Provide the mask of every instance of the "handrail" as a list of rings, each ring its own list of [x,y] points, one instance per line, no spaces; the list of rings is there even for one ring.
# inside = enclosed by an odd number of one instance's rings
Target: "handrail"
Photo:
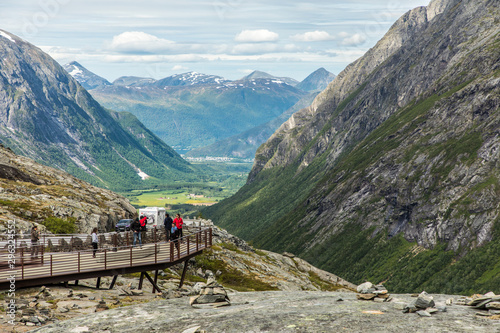
[[[90,272],[139,266],[143,265],[171,263],[196,253],[208,247],[212,242],[212,235],[211,228],[195,228],[196,232],[188,233],[183,237],[175,241],[166,241],[161,236],[156,238],[157,242],[151,243],[143,243],[142,247],[130,245],[108,246],[101,248],[96,257],[92,257],[93,249],[85,249],[62,252],[45,252],[39,254],[40,259],[31,259],[31,253],[22,246],[16,253],[16,260],[14,268],[4,265],[0,265],[0,283],[4,279],[3,275],[7,275],[15,269],[18,280],[33,279],[41,277],[51,277]],[[0,264],[8,259],[7,252],[3,253],[0,248]]]

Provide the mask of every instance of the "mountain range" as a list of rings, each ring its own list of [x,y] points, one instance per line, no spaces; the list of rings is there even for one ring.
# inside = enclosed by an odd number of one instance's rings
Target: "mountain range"
[[[145,181],[151,184],[176,179],[191,179],[196,170],[143,125],[131,113],[122,113],[106,110],[59,64],[38,48],[16,36],[0,30],[0,141],[18,154],[29,157],[39,162],[68,172],[95,185],[115,189],[129,189],[144,186]],[[89,74],[79,68],[73,68],[72,73]]]
[[[248,159],[254,157],[259,146],[262,144],[294,113],[305,107],[309,106],[320,91],[324,90],[331,81],[335,78],[334,74],[327,71],[322,67],[312,73],[302,81],[295,86],[309,92],[290,108],[274,119],[264,124],[255,127],[246,131],[218,141],[208,146],[203,147],[191,150],[185,154],[188,157],[220,156],[227,157]]]
[[[366,281],[382,282],[394,292],[419,292],[462,293],[500,291],[500,134],[500,13],[498,1],[432,0],[428,6],[415,8],[398,19],[383,38],[362,57],[348,66],[315,99],[311,105],[293,114],[258,150],[246,185],[234,196],[203,210],[204,214],[232,233],[269,250],[291,252],[326,270],[334,272],[356,284]]]
[[[235,146],[241,141],[232,137],[254,129],[258,131],[268,123],[279,117],[281,122],[285,120],[281,115],[310,93],[322,90],[334,78],[333,74],[321,68],[304,80],[302,88],[298,89],[294,87],[302,84],[295,80],[287,77],[278,77],[259,71],[255,71],[239,80],[231,81],[219,76],[192,72],[177,74],[158,80],[148,78],[124,76],[117,79],[111,84],[102,84],[89,91],[99,103],[113,110],[131,112],[154,133],[178,152],[186,153],[193,149],[198,151],[191,155],[228,156],[232,157],[241,155],[241,149]],[[244,139],[250,147],[244,155],[251,158],[260,144],[266,140],[268,136],[256,141],[251,138]],[[65,65],[69,73],[90,73],[81,64],[78,71],[73,68],[73,63]],[[201,148],[212,144],[219,147],[234,147],[234,150],[228,149],[215,152],[211,147]],[[98,76],[93,73],[87,77],[77,76],[76,79],[84,83]],[[282,123],[264,131],[269,135]],[[211,155],[215,153],[223,155]]]

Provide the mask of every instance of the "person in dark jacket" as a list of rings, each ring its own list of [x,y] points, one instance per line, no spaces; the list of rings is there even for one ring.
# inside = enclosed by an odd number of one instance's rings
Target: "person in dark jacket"
[[[37,259],[38,257],[39,245],[38,243],[40,235],[38,229],[36,225],[35,224],[32,228],[31,233],[31,259]]]
[[[166,241],[172,240],[171,239],[171,230],[173,221],[169,214],[166,214],[166,216],[164,220],[165,233],[166,237]]]
[[[141,230],[142,229],[138,218],[135,218],[133,222],[130,227],[133,232],[134,237],[133,240],[133,245],[135,248],[137,239],[139,239],[139,246],[142,247]]]

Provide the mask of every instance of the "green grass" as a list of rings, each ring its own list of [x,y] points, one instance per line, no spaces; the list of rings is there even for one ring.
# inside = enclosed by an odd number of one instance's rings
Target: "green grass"
[[[214,259],[211,254],[213,249],[204,250],[204,253],[195,257],[196,267],[200,267],[205,270],[208,269],[215,273],[220,270],[221,274],[216,277],[217,281],[226,287],[239,291],[264,291],[279,290],[279,289],[259,280],[255,274],[245,274],[229,266],[223,261],[219,259]]]

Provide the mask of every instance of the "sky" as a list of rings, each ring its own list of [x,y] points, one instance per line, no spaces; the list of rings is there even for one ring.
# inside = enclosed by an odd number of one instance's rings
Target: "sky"
[[[61,64],[77,61],[91,71],[111,81],[123,76],[136,76],[160,79],[171,75],[192,71],[220,76],[232,80],[238,79],[256,70],[264,71],[276,76],[286,76],[301,81],[320,66],[337,75],[350,63],[360,57],[379,40],[402,14],[415,7],[428,5],[429,0],[310,0],[306,1],[280,0],[258,0],[254,1],[232,0],[175,0],[1,0],[0,5],[0,28],[16,35],[35,45],[49,54]]]

